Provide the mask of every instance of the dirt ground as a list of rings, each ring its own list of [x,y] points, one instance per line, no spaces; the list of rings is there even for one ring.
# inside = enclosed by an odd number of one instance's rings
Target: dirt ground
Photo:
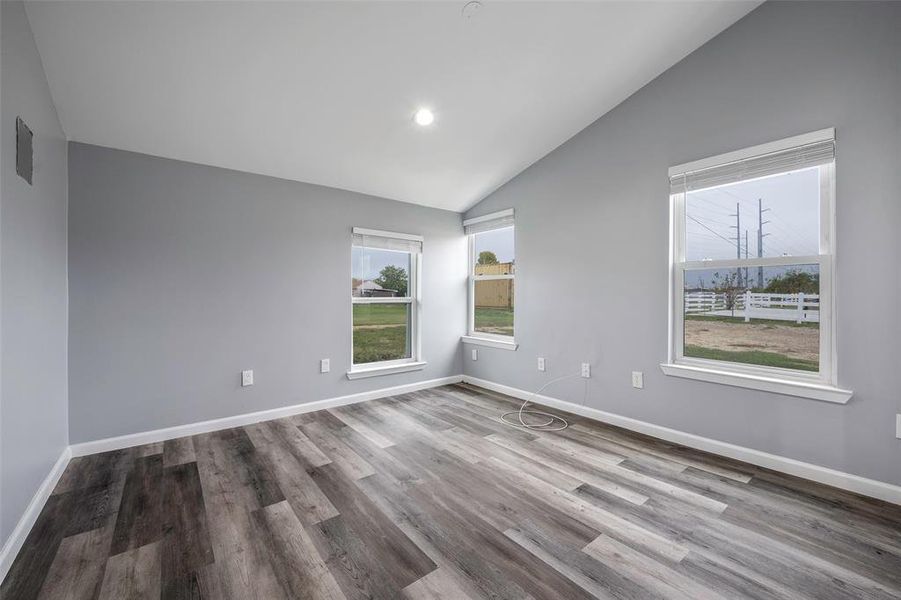
[[[719,321],[687,320],[684,323],[686,345],[694,345],[726,351],[745,351],[756,350],[777,353],[802,359],[816,361],[819,355],[819,329],[811,327],[795,327],[787,325],[744,323],[732,323]]]

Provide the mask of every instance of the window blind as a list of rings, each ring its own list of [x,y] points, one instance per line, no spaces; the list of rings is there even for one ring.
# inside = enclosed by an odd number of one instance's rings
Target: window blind
[[[352,245],[362,247],[413,253],[418,254],[422,253],[423,239],[421,236],[360,228],[354,227]]]
[[[480,217],[475,217],[470,219],[464,220],[464,230],[467,235],[514,226],[514,213],[512,208],[506,210],[490,214]]]
[[[833,162],[835,157],[835,140],[831,138],[734,161],[697,170],[671,174],[670,181],[671,194],[681,193],[719,186],[744,180],[813,167]]]

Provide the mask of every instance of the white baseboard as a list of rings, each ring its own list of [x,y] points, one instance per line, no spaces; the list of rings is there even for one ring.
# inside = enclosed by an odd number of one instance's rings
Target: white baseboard
[[[862,477],[749,448],[692,434],[542,395],[533,396],[527,391],[486,380],[464,375],[462,381],[523,400],[531,398],[534,403],[556,408],[602,422],[678,444],[730,458],[878,499],[901,505],[901,486]]]
[[[0,551],[0,583],[4,579],[12,564],[45,504],[63,473],[71,457],[71,449],[67,445],[35,493],[14,529]]]
[[[152,443],[270,420],[377,399],[460,382],[464,379],[461,374],[447,377],[423,381],[300,404],[182,425],[74,444],[70,446],[72,455],[76,457]]]

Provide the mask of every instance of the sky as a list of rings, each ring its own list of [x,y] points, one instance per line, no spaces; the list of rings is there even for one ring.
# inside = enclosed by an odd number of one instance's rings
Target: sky
[[[493,251],[501,263],[513,261],[515,256],[514,251],[514,227],[503,228],[482,233],[476,235],[475,252],[476,258],[481,251]]]
[[[741,221],[741,256],[745,257],[745,236],[747,231],[747,251],[749,258],[758,256],[758,199],[762,200],[764,226],[763,257],[814,255],[819,254],[819,175],[817,167],[811,168],[689,193],[686,202],[686,260],[715,260],[736,258],[735,215],[739,213]],[[694,270],[685,272],[685,287],[692,288],[710,284],[713,272],[708,270]],[[784,273],[793,267],[774,267],[764,270],[764,283],[771,277]],[[753,284],[757,284],[758,269],[751,267],[748,273]],[[797,266],[798,270],[816,272],[815,268],[809,265]]]
[[[368,248],[352,246],[352,279],[374,280],[378,278],[381,270],[388,265],[398,266],[409,273],[409,254],[405,252]]]
[[[401,268],[409,273],[409,254],[402,252],[352,246],[352,278],[360,280],[374,280],[379,278],[381,270],[386,266],[393,265]],[[513,227],[481,233],[476,238],[476,257],[480,251],[487,250],[493,251],[500,262],[509,262],[514,260],[514,248]]]
[[[736,259],[736,210],[740,216],[742,258],[744,254],[746,231],[748,240],[747,246],[749,257],[758,256],[758,199],[762,200],[764,221],[770,221],[763,226],[763,256],[770,257],[789,255],[816,255],[819,251],[819,182],[818,167],[689,193],[686,202],[686,260],[725,259]]]

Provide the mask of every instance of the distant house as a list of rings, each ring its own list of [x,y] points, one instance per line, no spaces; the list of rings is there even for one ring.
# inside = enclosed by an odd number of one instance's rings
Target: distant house
[[[393,297],[397,296],[397,290],[386,289],[372,280],[364,280],[353,287],[353,296],[360,297]]]

